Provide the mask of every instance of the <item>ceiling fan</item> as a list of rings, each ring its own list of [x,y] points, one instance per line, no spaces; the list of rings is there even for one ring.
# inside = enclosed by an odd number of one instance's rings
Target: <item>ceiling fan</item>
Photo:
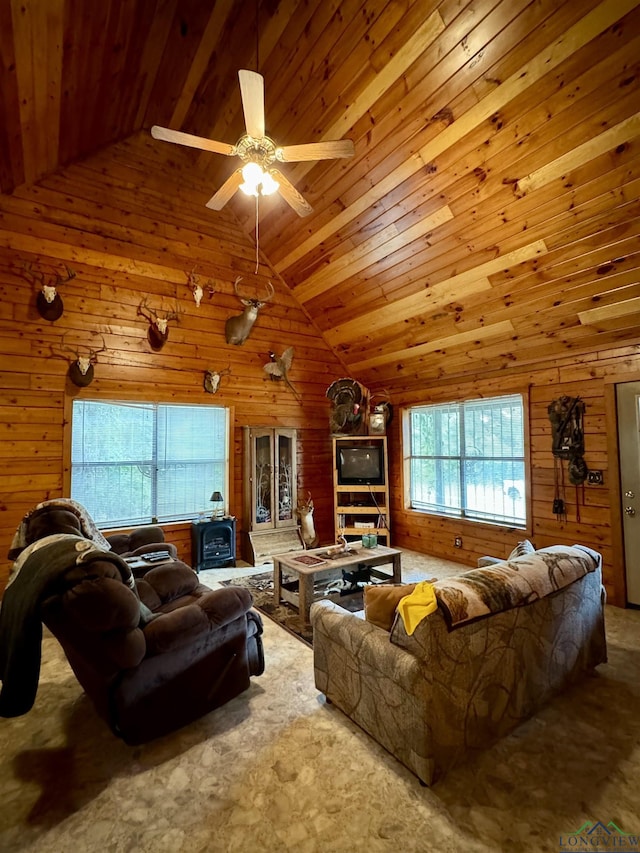
[[[303,144],[281,147],[265,134],[264,101],[264,79],[260,73],[239,69],[238,73],[246,131],[235,145],[224,143],[158,126],[151,127],[152,138],[176,143],[229,156],[239,156],[245,165],[233,172],[208,202],[206,206],[214,210],[221,210],[238,189],[251,196],[268,195],[279,190],[285,200],[299,216],[303,217],[312,212],[312,207],[279,169],[272,167],[275,162],[294,162],[351,157],[354,153],[354,145],[350,139]]]

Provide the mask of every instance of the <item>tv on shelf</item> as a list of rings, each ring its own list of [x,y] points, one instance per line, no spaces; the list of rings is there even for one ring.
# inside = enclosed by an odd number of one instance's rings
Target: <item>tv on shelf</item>
[[[351,445],[341,444],[338,448],[336,461],[337,465],[337,476],[339,485],[384,485],[385,481],[384,472],[384,451],[382,445],[373,445],[355,444]]]

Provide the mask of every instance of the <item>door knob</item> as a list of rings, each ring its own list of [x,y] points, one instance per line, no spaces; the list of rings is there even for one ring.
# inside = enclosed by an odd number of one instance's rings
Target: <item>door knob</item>
[[[635,516],[636,512],[634,508],[629,506],[627,506],[624,511],[626,512],[624,513],[631,517]]]

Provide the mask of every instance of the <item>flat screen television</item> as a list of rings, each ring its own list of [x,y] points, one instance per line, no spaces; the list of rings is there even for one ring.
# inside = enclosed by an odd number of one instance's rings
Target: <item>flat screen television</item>
[[[385,481],[384,472],[384,451],[382,445],[367,445],[358,443],[353,445],[339,444],[337,458],[337,476],[339,485],[384,485]]]

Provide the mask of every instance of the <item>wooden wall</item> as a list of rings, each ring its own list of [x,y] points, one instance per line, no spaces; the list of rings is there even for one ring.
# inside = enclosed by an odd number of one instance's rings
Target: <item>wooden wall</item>
[[[230,213],[210,213],[203,205],[210,192],[195,183],[192,169],[185,171],[178,151],[168,170],[142,135],[0,199],[0,584],[8,574],[7,549],[21,516],[38,501],[65,493],[64,443],[69,400],[74,396],[222,404],[233,408],[234,440],[231,510],[242,526],[242,425],[292,426],[299,430],[299,486],[314,498],[316,527],[322,541],[332,540],[331,454],[326,389],[333,380],[348,373],[328,348],[313,323],[262,258],[258,278],[261,285],[271,276],[277,295],[262,311],[250,338],[241,348],[225,344],[224,322],[240,309],[232,284],[238,275],[254,281],[255,250]],[[616,520],[619,508],[611,457],[611,382],[640,378],[640,344],[560,358],[550,365],[473,374],[462,382],[412,376],[411,384],[394,390],[392,400],[398,414],[390,427],[393,544],[473,565],[480,554],[506,555],[523,534],[519,531],[411,513],[403,507],[399,408],[403,405],[529,390],[530,404],[532,539],[536,545],[582,542],[603,552],[609,600],[622,605],[626,599]],[[553,472],[547,404],[561,394],[580,395],[585,401],[586,463],[604,471],[604,485],[579,489],[579,520],[574,488],[567,486],[568,520],[561,523],[552,512]],[[60,288],[65,305],[64,315],[54,323],[43,321],[35,309],[36,287],[24,278],[25,261],[50,275],[69,264],[78,275]],[[66,377],[68,363],[61,349],[63,338],[72,348],[107,344],[95,367],[96,378],[88,389],[77,389]],[[136,314],[144,295],[152,305],[181,311],[164,349],[153,353],[146,339],[146,322]],[[291,378],[302,403],[282,384],[272,382],[262,370],[270,349],[280,352],[290,344],[296,349]],[[204,286],[210,279],[216,292],[197,308],[188,285],[188,273],[195,266]],[[214,397],[203,391],[204,370],[231,368]],[[189,556],[188,525],[167,528],[184,559]],[[463,538],[462,550],[452,546],[456,534]]]
[[[242,425],[290,426],[299,429],[299,488],[313,492],[317,530],[324,541],[333,540],[328,385],[345,372],[302,309],[263,261],[255,277],[255,248],[229,213],[215,213],[203,207],[208,194],[182,171],[178,155],[170,171],[158,161],[146,137],[138,137],[45,179],[36,186],[18,188],[11,197],[0,194],[0,590],[8,573],[7,549],[21,517],[38,501],[64,494],[65,477],[63,447],[69,398],[80,396],[226,405],[233,409],[232,510],[242,525]],[[277,294],[262,310],[248,341],[241,347],[225,344],[224,321],[242,308],[232,289],[237,275],[262,289],[271,277]],[[54,323],[42,320],[35,307],[37,288],[24,277],[24,262],[51,277],[68,263],[77,276],[59,288],[64,302],[64,315]],[[153,307],[179,310],[179,322],[171,325],[168,342],[160,352],[153,352],[146,339],[147,323],[136,312],[145,295]],[[79,390],[66,376],[69,354],[62,349],[63,343],[81,351],[106,345],[95,366],[95,379],[89,388]],[[281,382],[274,382],[262,371],[272,349],[280,354],[287,345],[296,349],[290,378],[302,402]],[[203,286],[211,279],[215,293],[196,307],[187,278],[194,266]],[[203,390],[204,370],[231,368],[214,397]],[[188,534],[180,525],[170,533],[186,557]]]
[[[559,544],[581,543],[602,552],[604,564],[604,578],[609,601],[623,607],[626,599],[621,543],[617,461],[614,453],[616,423],[612,389],[615,382],[634,381],[640,378],[640,345],[617,349],[605,350],[579,357],[558,360],[554,366],[525,373],[514,372],[492,377],[477,377],[467,382],[433,386],[423,392],[406,393],[401,403],[405,405],[473,398],[526,391],[530,398],[531,526],[525,531],[435,516],[405,510],[402,494],[402,466],[401,417],[393,419],[390,438],[393,544],[459,561],[474,566],[478,557],[486,554],[505,558],[520,539],[530,538],[537,547]],[[565,495],[568,512],[565,522],[551,512],[555,492],[553,457],[551,451],[551,427],[547,412],[548,403],[562,395],[580,396],[586,404],[584,423],[586,464],[589,468],[603,470],[603,484],[577,488],[569,483],[565,470]],[[455,536],[462,536],[463,548],[454,547]]]

